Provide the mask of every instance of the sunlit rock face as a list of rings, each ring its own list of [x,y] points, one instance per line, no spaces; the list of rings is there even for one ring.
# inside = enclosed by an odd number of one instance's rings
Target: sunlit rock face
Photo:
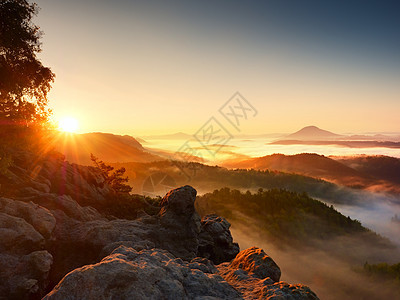
[[[289,284],[283,281],[279,282],[281,271],[277,264],[261,249],[256,247],[254,247],[241,251],[230,263],[226,262],[216,266],[220,275],[232,286],[241,293],[241,296],[245,299],[304,299],[315,300],[319,298],[306,286],[299,284]]]
[[[63,279],[44,299],[48,300],[67,299],[172,299],[240,299],[240,294],[219,275],[214,274],[215,270],[210,263],[206,264],[198,261],[186,262],[164,250],[159,249],[143,250],[138,252],[133,249],[121,246],[99,263],[82,267],[66,275]]]
[[[248,249],[241,251],[230,264],[230,267],[234,269],[241,269],[247,272],[251,276],[256,278],[263,279],[269,277],[275,282],[279,281],[281,276],[281,271],[277,264],[273,260],[273,259],[266,254],[261,248],[253,247]]]
[[[196,211],[194,205],[197,192],[193,187],[187,185],[170,191],[162,199],[160,212],[157,217],[160,225],[158,230],[155,231],[153,235],[156,239],[159,246],[172,252],[176,256],[186,259],[191,259],[197,256],[199,242],[198,237],[201,227],[200,217]]]
[[[72,300],[85,299],[239,299],[301,299],[318,300],[317,296],[307,287],[302,285],[293,285],[283,282],[278,282],[280,274],[279,267],[260,249],[254,247],[240,252],[231,263],[227,262],[216,266],[210,261],[204,258],[196,258],[190,261],[185,261],[164,250],[156,249],[137,251],[132,248],[120,246],[99,263],[78,268],[66,275],[59,283],[44,299],[49,300],[68,299]]]

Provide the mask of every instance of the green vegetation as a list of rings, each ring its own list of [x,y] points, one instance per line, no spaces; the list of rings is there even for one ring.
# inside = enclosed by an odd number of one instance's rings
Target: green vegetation
[[[103,177],[104,177],[105,181],[112,189],[116,194],[128,194],[132,191],[132,187],[125,183],[129,181],[128,177],[122,177],[126,171],[124,167],[119,168],[114,171],[114,167],[106,164],[91,153],[91,159],[94,165],[100,172]]]
[[[240,169],[232,170],[217,166],[210,166],[199,163],[177,163],[165,160],[151,163],[113,163],[111,165],[117,168],[126,167],[126,172],[134,186],[134,192],[141,193],[141,188],[144,180],[153,173],[162,172],[167,174],[173,178],[176,183],[175,187],[187,184],[194,186],[201,193],[207,192],[224,187],[256,191],[260,187],[265,189],[278,188],[300,193],[306,192],[313,197],[320,198],[335,203],[342,203],[349,204],[358,201],[358,196],[350,190],[322,180],[300,175],[267,170],[265,171]],[[160,191],[161,195],[165,191]]]
[[[250,217],[268,234],[270,238],[289,241],[298,240],[304,241],[308,239],[319,239],[326,240],[335,236],[356,233],[366,232],[369,230],[364,228],[358,220],[354,220],[344,216],[334,209],[333,206],[328,206],[322,202],[311,198],[305,193],[301,194],[280,189],[276,189],[266,190],[260,189],[257,193],[253,194],[248,191],[244,193],[237,190],[232,190],[228,188],[224,188],[198,197],[197,206],[201,214],[213,212],[225,216],[229,219],[235,219],[235,211]]]
[[[132,219],[136,219],[139,215],[141,211],[143,211],[150,215],[158,213],[159,209],[158,204],[160,199],[155,199],[138,195],[130,195],[132,188],[130,185],[126,184],[128,181],[128,177],[123,177],[125,171],[124,167],[114,170],[114,167],[108,165],[92,154],[91,155],[91,159],[94,165],[102,175],[106,182],[111,188],[114,194],[110,197],[105,202],[101,203],[96,202],[90,204],[94,207],[102,214],[109,218]]]
[[[0,2],[0,103],[1,139],[7,139],[8,137],[17,138],[21,138],[25,128],[31,128],[36,126],[40,126],[48,119],[49,113],[47,106],[47,96],[55,76],[48,67],[43,66],[37,56],[41,49],[41,32],[38,26],[32,23],[32,19],[37,13],[38,9],[36,4],[31,4],[24,0],[5,0]]]
[[[333,208],[318,200],[310,198],[306,193],[298,193],[281,189],[259,190],[255,193],[247,192],[227,188],[223,188],[197,197],[196,208],[200,215],[215,213],[224,217],[231,223],[233,228],[244,241],[249,241],[253,244],[259,242],[273,245],[281,250],[290,249],[304,253],[322,252],[338,259],[346,261],[352,265],[361,265],[366,261],[381,261],[398,254],[397,247],[387,239],[362,226],[360,222],[345,216]]]
[[[364,265],[364,272],[371,276],[389,280],[391,279],[395,280],[397,284],[400,284],[400,263],[390,265],[386,263],[374,264],[368,264],[367,261]]]
[[[6,175],[7,173],[8,168],[12,165],[13,162],[11,153],[7,152],[4,147],[0,147],[0,175]]]
[[[13,154],[20,149],[30,149],[39,152],[35,147],[39,146],[43,129],[51,127],[48,119],[50,112],[47,106],[48,100],[47,96],[55,76],[48,67],[43,66],[37,56],[41,49],[41,40],[42,32],[32,21],[33,17],[38,13],[38,8],[36,4],[32,4],[25,0],[1,0],[0,5],[0,125],[0,174],[4,175],[13,162]]]

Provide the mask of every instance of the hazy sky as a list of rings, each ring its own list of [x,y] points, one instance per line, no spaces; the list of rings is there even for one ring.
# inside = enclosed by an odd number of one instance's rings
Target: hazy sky
[[[339,132],[400,131],[400,2],[395,1],[272,1],[129,1],[36,0],[41,9],[35,21],[44,31],[42,61],[53,69],[57,76],[49,100],[55,117],[71,116],[80,120],[81,132],[98,131],[137,135],[183,131],[192,134],[196,131],[213,115],[234,134],[235,132],[218,113],[218,109],[227,101],[234,92],[239,91],[259,113],[240,125],[241,133],[291,132],[307,125],[316,125],[328,130]]]

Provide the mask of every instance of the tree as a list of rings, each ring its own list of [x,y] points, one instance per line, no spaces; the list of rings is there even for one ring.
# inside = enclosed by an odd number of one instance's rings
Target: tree
[[[132,191],[132,187],[126,184],[129,180],[128,177],[123,177],[124,173],[127,170],[123,167],[112,172],[114,169],[114,167],[107,165],[102,161],[92,154],[91,155],[91,159],[94,165],[101,173],[106,183],[108,183],[113,190],[118,194],[127,194]]]
[[[53,72],[47,67],[43,66],[37,55],[41,50],[41,45],[40,40],[42,33],[37,25],[33,24],[32,19],[38,12],[38,8],[35,3],[31,4],[25,0],[0,0],[0,121],[1,127],[0,138],[9,138],[15,132],[25,128],[39,126],[48,119],[49,111],[47,107],[48,100],[47,97],[55,76]]]

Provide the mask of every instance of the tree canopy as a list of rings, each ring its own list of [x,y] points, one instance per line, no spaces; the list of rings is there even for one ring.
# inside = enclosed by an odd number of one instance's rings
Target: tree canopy
[[[34,3],[30,3],[25,0],[0,0],[0,124],[2,128],[2,136],[6,130],[6,135],[10,135],[12,130],[16,127],[28,127],[36,124],[40,124],[47,120],[49,112],[47,105],[48,100],[47,98],[51,85],[54,80],[55,74],[47,67],[43,66],[37,55],[41,50],[41,45],[40,40],[42,33],[39,28],[32,22],[32,18],[38,13],[38,6]]]

